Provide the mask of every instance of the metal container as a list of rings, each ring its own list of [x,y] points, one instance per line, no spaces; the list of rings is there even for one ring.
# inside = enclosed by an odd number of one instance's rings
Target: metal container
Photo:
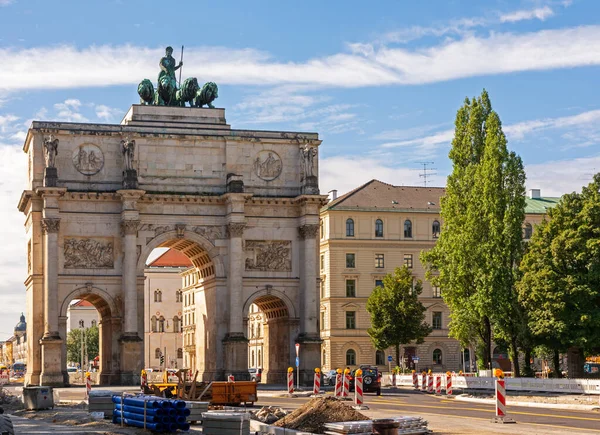
[[[27,387],[23,387],[23,401],[25,409],[30,410],[38,410],[54,408],[53,390],[52,387],[36,386],[31,386]]]

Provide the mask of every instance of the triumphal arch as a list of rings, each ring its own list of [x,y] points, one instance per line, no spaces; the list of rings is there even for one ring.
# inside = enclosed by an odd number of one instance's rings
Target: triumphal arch
[[[27,238],[27,308],[28,364],[25,384],[62,385],[68,381],[66,370],[66,314],[71,300],[86,299],[100,311],[100,380],[101,384],[137,383],[143,362],[144,300],[144,265],[153,248],[173,247],[192,259],[198,279],[196,294],[196,368],[204,380],[222,379],[228,374],[247,376],[248,350],[246,324],[249,307],[254,302],[265,312],[271,330],[268,337],[271,379],[278,380],[295,360],[295,343],[300,343],[300,378],[311,379],[313,369],[320,366],[320,342],[318,328],[318,232],[319,209],[325,201],[318,188],[318,135],[313,133],[237,130],[227,124],[224,109],[155,104],[132,105],[119,125],[33,121],[23,148],[29,163],[28,184],[17,207],[24,213]]]

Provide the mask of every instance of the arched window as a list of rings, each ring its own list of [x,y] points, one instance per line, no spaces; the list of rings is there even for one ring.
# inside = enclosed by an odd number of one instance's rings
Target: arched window
[[[91,322],[91,326],[94,327],[98,326],[97,325],[97,321],[96,320],[92,320]]]
[[[176,302],[180,303],[183,302],[183,293],[181,289],[176,291]]]
[[[385,356],[384,351],[380,350],[377,350],[375,355],[376,365],[385,365]]]
[[[84,320],[79,320],[79,327],[82,328],[84,327]]]
[[[356,353],[353,349],[349,349],[346,353],[346,364],[347,366],[356,365]]]
[[[262,352],[259,348],[258,355],[258,366],[256,367],[262,367]]]
[[[437,238],[440,236],[441,228],[440,223],[438,220],[434,220],[432,224],[432,234],[433,238]]]
[[[151,321],[151,332],[157,332],[157,318],[156,316],[152,316]]]
[[[163,316],[160,316],[159,320],[158,318],[158,332],[165,332],[165,320]]]
[[[158,359],[160,358],[161,354],[160,348],[156,348],[155,351],[155,358]]]
[[[433,364],[442,364],[442,351],[439,349],[435,349],[432,356],[433,358]]]
[[[251,367],[255,367],[255,352],[254,349],[251,353]]]
[[[178,348],[177,351],[177,357],[178,359],[182,359],[183,357],[183,352],[182,348]]]
[[[404,237],[407,238],[412,238],[412,223],[411,221],[407,219],[404,223]]]
[[[257,338],[260,338],[261,336],[261,324],[259,323],[257,323],[257,329],[256,334]]]
[[[161,291],[157,289],[154,293],[154,302],[162,302],[162,293]]]
[[[383,222],[381,219],[377,219],[375,222],[375,237],[383,237]]]
[[[350,218],[346,220],[346,236],[349,237],[354,237],[354,223],[353,219]]]
[[[178,316],[174,316],[173,319],[173,332],[181,332],[181,322],[179,317]]]
[[[524,239],[528,240],[531,239],[532,235],[532,226],[530,223],[526,223],[524,227]]]

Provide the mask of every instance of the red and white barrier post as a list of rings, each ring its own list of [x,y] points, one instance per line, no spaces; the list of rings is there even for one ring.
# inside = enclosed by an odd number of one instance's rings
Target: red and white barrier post
[[[418,380],[418,375],[416,372],[416,370],[414,370],[413,369],[412,374],[413,387],[418,390],[419,387],[417,386],[419,385]]]
[[[422,372],[421,382],[422,384],[421,389],[424,393],[427,389],[427,375],[425,371]]]
[[[287,384],[288,394],[293,394],[294,390],[294,381],[293,368],[291,367],[288,368],[287,379]]]
[[[355,391],[354,404],[353,408],[359,410],[369,409],[364,405],[363,394],[363,381],[362,370],[358,369],[355,373]]]
[[[433,376],[430,372],[427,376],[428,385],[427,390],[427,392],[431,394],[432,393],[434,392]]]
[[[343,376],[340,368],[337,372],[336,374],[335,393],[335,397],[338,398],[342,397],[342,390]]]
[[[437,395],[441,395],[441,381],[442,377],[441,375],[437,375],[436,378],[436,385],[435,394]]]
[[[321,376],[321,372],[319,368],[315,368],[314,380],[313,387],[313,395],[311,396],[315,397],[319,395],[320,393]]]
[[[227,382],[232,383],[236,382],[235,381],[234,375],[230,375],[232,374],[228,375],[228,377]]]
[[[90,372],[86,372],[85,374],[86,378],[86,399],[89,399],[89,397],[91,390],[91,374]]]
[[[350,372],[349,368],[344,370],[343,381],[343,385],[342,398],[345,399],[349,399],[349,380]]]
[[[450,372],[447,372],[446,375],[446,395],[452,395],[452,376]]]
[[[492,422],[497,423],[515,423],[515,421],[507,416],[506,409],[506,387],[504,377],[504,373],[499,369],[495,369],[494,374],[499,378],[495,380],[496,411],[496,416],[492,420]]]

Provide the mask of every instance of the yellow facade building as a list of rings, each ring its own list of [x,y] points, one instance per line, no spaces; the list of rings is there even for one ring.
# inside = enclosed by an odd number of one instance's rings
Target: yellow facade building
[[[322,366],[326,369],[367,364],[378,365],[384,372],[390,365],[414,368],[420,369],[430,368],[436,371],[459,370],[473,366],[473,352],[468,350],[463,352],[458,342],[448,336],[449,310],[441,296],[441,290],[424,279],[425,271],[419,259],[421,251],[431,249],[441,233],[440,199],[445,193],[445,188],[393,186],[377,180],[373,180],[332,201],[321,209],[320,258],[320,325],[322,342]],[[425,319],[434,329],[422,345],[408,345],[401,349],[402,361],[395,361],[394,349],[378,350],[374,348],[367,333],[370,323],[370,316],[366,309],[367,299],[386,274],[404,265],[410,268],[415,278],[423,281],[422,302],[427,309]],[[524,225],[524,238],[529,239],[535,225],[543,219],[547,209],[556,204],[558,198],[541,198],[539,190],[533,190],[527,199],[527,213]],[[389,355],[393,357],[392,363],[387,362]]]

